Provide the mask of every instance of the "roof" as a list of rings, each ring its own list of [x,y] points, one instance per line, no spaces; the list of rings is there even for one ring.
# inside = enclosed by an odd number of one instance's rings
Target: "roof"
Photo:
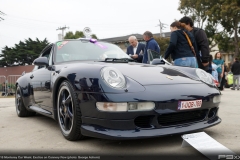
[[[143,36],[142,34],[130,34],[132,35],[128,35],[119,37],[108,38],[102,39],[99,40],[113,43],[119,43],[128,42],[128,38],[131,36],[136,36],[137,40],[140,41],[144,41]],[[165,37],[170,37],[171,33],[172,32],[164,32],[163,35]],[[159,36],[159,33],[155,33],[157,34],[153,34],[153,36]]]

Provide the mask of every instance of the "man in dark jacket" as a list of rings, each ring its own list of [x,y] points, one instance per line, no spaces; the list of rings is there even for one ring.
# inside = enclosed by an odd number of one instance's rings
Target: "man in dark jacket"
[[[148,63],[148,57],[147,50],[149,49],[154,51],[158,53],[159,53],[159,58],[160,56],[160,48],[158,44],[154,39],[152,33],[150,31],[146,31],[145,33],[144,31],[143,38],[146,42],[146,45],[144,50],[143,61],[142,63]]]
[[[239,85],[240,71],[240,64],[238,58],[235,58],[235,60],[232,66],[231,71],[233,74],[233,86],[232,90],[235,90],[235,86],[237,82],[237,90],[239,90]]]
[[[211,74],[212,70],[209,68],[211,68],[211,64],[209,62],[209,55],[210,57],[209,49],[209,45],[207,37],[205,31],[199,28],[197,28],[193,26],[193,22],[191,18],[185,16],[178,21],[180,22],[184,24],[185,24],[184,28],[189,31],[193,34],[196,42],[198,51],[195,53],[197,53],[198,67],[202,69]]]
[[[146,44],[139,43],[136,37],[134,36],[130,36],[128,40],[130,44],[130,45],[127,49],[127,54],[136,61],[140,63],[142,63],[143,56],[145,45]]]

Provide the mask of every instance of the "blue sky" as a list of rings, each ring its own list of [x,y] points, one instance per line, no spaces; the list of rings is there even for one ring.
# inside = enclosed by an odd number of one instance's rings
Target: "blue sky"
[[[179,0],[171,0],[167,1],[159,0],[112,0],[54,0],[0,0],[0,11],[4,12],[6,15],[2,17],[6,20],[0,21],[0,47],[2,48],[5,46],[12,47],[20,41],[30,38],[34,39],[38,38],[42,41],[45,37],[51,42],[58,41],[58,34],[62,32],[56,29],[66,26],[70,28],[65,30],[65,33],[71,31],[82,30],[86,27],[90,27],[93,33],[97,35],[100,39],[127,35],[137,33],[141,34],[147,30],[148,30],[154,33],[159,33],[159,20],[167,25],[163,31],[166,32],[170,31],[169,26],[175,19],[179,19],[183,16],[177,9],[179,4]]]

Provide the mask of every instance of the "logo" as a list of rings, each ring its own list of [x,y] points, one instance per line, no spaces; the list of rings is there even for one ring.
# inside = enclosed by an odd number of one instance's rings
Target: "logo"
[[[240,156],[236,155],[218,155],[218,159],[239,159],[240,160]]]
[[[91,38],[92,31],[91,30],[89,27],[85,27],[83,30],[83,34],[84,34],[86,38]]]

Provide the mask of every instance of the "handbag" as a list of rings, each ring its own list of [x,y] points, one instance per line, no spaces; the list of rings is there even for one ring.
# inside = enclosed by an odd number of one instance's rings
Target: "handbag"
[[[189,37],[185,31],[182,32],[185,34],[185,35],[189,45],[192,51],[193,52],[196,59],[197,60],[198,68],[200,68],[206,71],[209,69],[209,66],[203,66],[200,56],[196,54],[195,50]]]
[[[187,39],[189,45],[191,49],[194,54],[194,55],[196,59],[196,53],[191,41],[190,40],[190,39],[186,32],[184,30],[183,32],[185,35]]]

